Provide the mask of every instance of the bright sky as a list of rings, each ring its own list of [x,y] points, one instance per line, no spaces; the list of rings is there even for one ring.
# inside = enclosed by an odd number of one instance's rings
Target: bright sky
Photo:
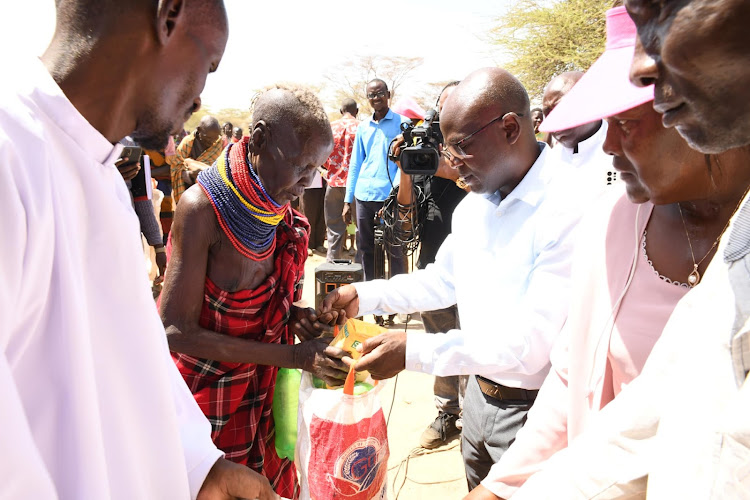
[[[324,83],[323,75],[352,57],[368,55],[424,57],[424,64],[413,72],[400,91],[405,96],[422,83],[460,79],[479,67],[499,64],[498,55],[484,39],[494,19],[502,14],[512,0],[405,0],[387,5],[355,0],[273,0],[262,2],[251,0],[225,0],[230,20],[230,35],[225,54],[218,71],[210,76],[202,96],[204,104],[212,109],[248,107],[254,90],[279,80],[316,84]],[[0,20],[0,46],[20,52],[42,53],[54,30],[54,0],[6,1],[4,16]]]

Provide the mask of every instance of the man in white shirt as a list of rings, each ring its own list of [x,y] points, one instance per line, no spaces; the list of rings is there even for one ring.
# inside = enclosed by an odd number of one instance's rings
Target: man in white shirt
[[[224,460],[210,439],[210,427],[170,358],[163,328],[152,299],[142,262],[137,220],[121,175],[114,165],[123,147],[116,142],[129,134],[146,148],[162,148],[169,134],[200,106],[200,95],[208,72],[218,67],[227,39],[227,21],[222,0],[165,0],[157,4],[147,0],[59,0],[55,36],[42,59],[15,63],[14,79],[0,89],[0,234],[0,442],[4,451],[0,459],[0,498],[118,499],[183,499],[276,498],[266,479],[251,470]]]
[[[325,299],[320,310],[344,309],[348,318],[368,314],[389,314],[442,309],[457,302],[462,329],[437,334],[386,333],[366,342],[357,368],[369,371],[376,378],[389,378],[405,368],[442,376],[475,374],[469,381],[464,402],[462,449],[470,489],[476,486],[509,445],[522,423],[548,370],[550,348],[567,316],[572,231],[580,212],[558,202],[550,203],[549,183],[559,166],[549,163],[547,146],[535,140],[527,93],[518,80],[501,68],[488,68],[474,72],[458,86],[444,104],[440,123],[447,145],[444,153],[472,191],[455,209],[451,233],[440,248],[434,263],[411,274],[338,288]]]
[[[566,169],[561,176],[572,178],[581,191],[589,192],[593,191],[599,194],[608,186],[616,182],[618,174],[612,165],[612,158],[604,152],[602,148],[607,132],[607,123],[600,119],[563,130],[550,133],[557,142],[551,153],[559,162],[565,165]],[[545,121],[563,98],[571,90],[585,73],[578,71],[572,71],[563,73],[553,78],[545,88],[542,102]],[[546,122],[542,122],[542,128],[549,131]]]

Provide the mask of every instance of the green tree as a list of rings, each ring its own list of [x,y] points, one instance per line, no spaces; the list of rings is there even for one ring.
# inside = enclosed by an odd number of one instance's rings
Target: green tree
[[[532,99],[540,99],[546,84],[556,75],[565,71],[578,70],[585,71],[603,52],[606,41],[605,13],[613,4],[613,0],[561,0],[551,3],[547,0],[517,0],[502,18],[498,19],[498,25],[489,33],[492,41],[501,46],[511,60],[505,67],[518,77],[526,87]]]

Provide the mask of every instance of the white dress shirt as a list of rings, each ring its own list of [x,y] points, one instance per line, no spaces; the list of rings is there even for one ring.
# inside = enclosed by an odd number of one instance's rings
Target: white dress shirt
[[[210,427],[172,361],[143,266],[138,223],[123,178],[113,164],[121,151],[91,126],[65,96],[39,60],[17,66],[13,81],[0,91],[0,315],[0,498],[88,499],[194,499],[210,468],[222,454],[210,440]]]
[[[574,173],[585,169],[590,171],[595,170],[595,174],[586,177],[587,187],[600,189],[605,186],[615,184],[618,179],[617,172],[613,169],[612,156],[604,152],[603,147],[607,134],[608,126],[607,121],[602,121],[600,127],[592,136],[578,144],[576,149],[566,147],[561,142],[551,149],[550,156],[557,162],[563,165]]]
[[[645,365],[643,372],[592,420],[592,426],[566,449],[558,453],[514,495],[512,499],[646,498],[659,500],[686,499],[749,499],[750,494],[750,385],[747,378],[750,362],[748,343],[750,336],[750,198],[746,197],[742,208],[734,218],[701,282],[679,302]]]
[[[442,376],[465,374],[480,374],[506,386],[538,389],[549,370],[549,349],[567,317],[573,229],[582,211],[571,196],[553,196],[549,184],[561,167],[550,160],[548,147],[544,146],[540,155],[518,186],[503,200],[498,193],[488,196],[469,193],[454,211],[452,223],[453,230],[439,250],[435,263],[409,274],[398,275],[390,279],[355,284],[359,297],[361,314],[390,314],[441,309],[457,303],[462,329],[439,334],[408,334],[406,349],[406,368]]]

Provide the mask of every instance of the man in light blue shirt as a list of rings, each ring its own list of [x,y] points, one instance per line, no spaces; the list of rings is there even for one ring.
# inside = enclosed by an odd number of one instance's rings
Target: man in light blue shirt
[[[357,130],[352,155],[347,183],[343,215],[348,224],[351,219],[351,203],[356,200],[356,217],[358,230],[357,245],[358,251],[357,260],[363,264],[365,282],[371,280],[375,277],[374,261],[375,257],[374,244],[374,219],[394,186],[398,184],[399,174],[397,165],[388,159],[388,151],[391,141],[401,133],[401,123],[409,120],[389,109],[390,94],[386,83],[380,79],[375,79],[367,84],[367,97],[374,111],[372,118],[361,123]],[[388,248],[391,276],[406,272],[406,261],[400,248]]]

